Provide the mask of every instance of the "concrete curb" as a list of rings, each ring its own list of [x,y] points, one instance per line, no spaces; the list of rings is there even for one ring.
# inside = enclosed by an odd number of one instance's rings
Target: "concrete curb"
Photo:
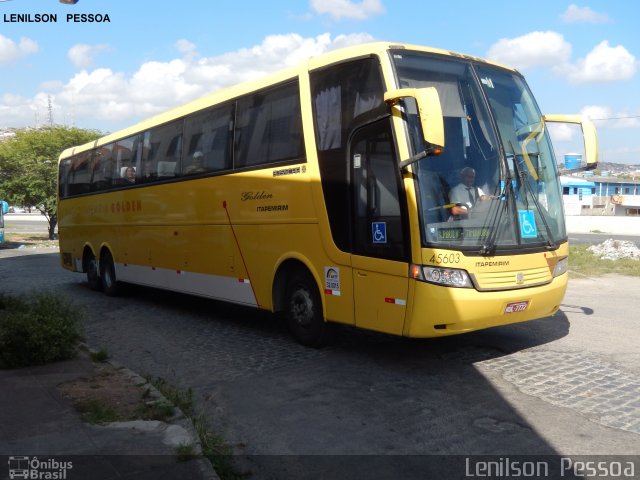
[[[182,445],[192,445],[197,458],[193,460],[197,462],[203,478],[207,480],[220,480],[209,459],[203,456],[202,446],[192,421],[181,409],[170,401],[152,384],[148,380],[116,361],[109,359],[103,361],[127,376],[134,385],[146,390],[151,398],[150,402],[166,403],[174,406],[174,415],[165,422],[154,420],[136,420],[124,422],[111,422],[98,428],[162,432],[164,436],[163,444],[175,447]],[[91,354],[99,353],[87,345],[81,344]]]

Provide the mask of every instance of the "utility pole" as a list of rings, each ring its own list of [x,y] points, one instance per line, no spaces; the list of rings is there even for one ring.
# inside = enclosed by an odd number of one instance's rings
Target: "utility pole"
[[[48,121],[49,127],[53,127],[53,111],[51,95],[48,95]]]

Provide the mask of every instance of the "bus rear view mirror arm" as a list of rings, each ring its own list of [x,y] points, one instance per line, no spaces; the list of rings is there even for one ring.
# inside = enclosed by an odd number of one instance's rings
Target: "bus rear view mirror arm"
[[[581,171],[597,169],[599,152],[598,151],[598,141],[595,126],[589,118],[579,115],[549,114],[543,116],[544,123],[562,123],[577,124],[581,126],[582,130],[586,160],[585,164],[569,171]]]
[[[438,93],[435,87],[428,87],[426,88],[406,88],[387,91],[384,96],[384,101],[391,106],[395,106],[402,98],[413,98],[416,103],[419,118],[424,140],[427,146],[425,150],[400,163],[400,167],[403,168],[427,156],[433,156],[441,154],[444,148],[445,141],[444,136],[444,125],[441,105]]]

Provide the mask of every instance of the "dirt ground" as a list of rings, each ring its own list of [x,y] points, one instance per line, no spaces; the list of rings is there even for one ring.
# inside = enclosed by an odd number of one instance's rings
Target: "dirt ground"
[[[104,423],[110,421],[122,421],[131,420],[143,417],[153,403],[148,387],[141,385],[124,369],[119,369],[108,363],[102,363],[94,362],[93,374],[89,376],[84,376],[72,381],[64,383],[58,386],[59,391],[67,398],[71,399],[78,410],[85,416],[85,420],[97,423]]]
[[[0,244],[0,249],[32,248],[58,248],[58,240],[49,240],[47,235],[29,234],[22,234],[10,233],[5,235],[5,241]]]
[[[117,368],[107,362],[93,361],[93,375],[81,377],[73,381],[62,384],[58,386],[60,393],[72,401],[85,420],[96,423],[105,423],[109,421],[125,421],[137,419],[155,419],[164,420],[172,415],[173,411],[164,398],[158,398],[158,393],[138,377],[134,377],[128,370]],[[0,250],[24,248],[58,248],[58,240],[49,240],[47,235],[35,234],[20,234],[12,233],[5,236],[5,242],[0,244]],[[83,351],[80,355],[89,355]]]

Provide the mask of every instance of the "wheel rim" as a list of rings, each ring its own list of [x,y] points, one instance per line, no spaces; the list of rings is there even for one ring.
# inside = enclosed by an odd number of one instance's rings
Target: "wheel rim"
[[[297,324],[303,327],[308,328],[312,323],[314,315],[314,303],[309,291],[299,289],[293,294],[291,300],[291,312],[292,320]]]
[[[111,271],[111,266],[107,265],[104,272],[104,282],[106,287],[109,288],[112,286],[113,282]]]

